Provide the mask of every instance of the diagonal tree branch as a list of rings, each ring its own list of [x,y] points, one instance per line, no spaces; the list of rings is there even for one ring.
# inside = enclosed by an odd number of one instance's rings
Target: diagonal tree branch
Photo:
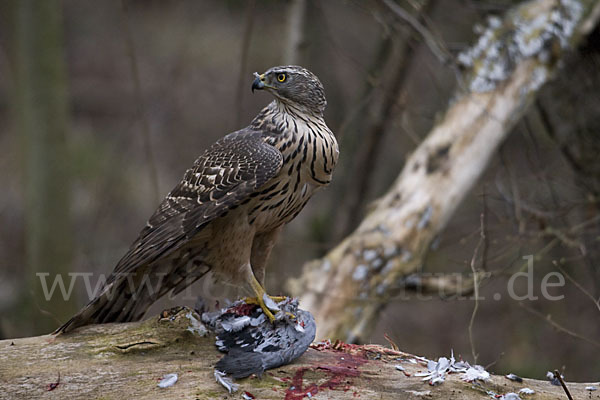
[[[413,15],[391,0],[382,0],[383,4],[392,12],[401,19],[410,25],[410,27],[422,37],[431,51],[438,59],[444,65],[450,62],[453,58],[449,51],[446,48],[442,41],[436,38],[431,31],[430,31]]]
[[[466,69],[465,83],[468,93],[458,94],[445,115],[408,159],[403,170],[386,195],[381,198],[355,231],[322,258],[306,264],[301,278],[289,281],[289,289],[300,298],[302,306],[314,312],[318,328],[317,337],[341,338],[351,342],[365,341],[374,327],[380,312],[395,294],[394,290],[404,277],[421,269],[424,258],[433,240],[444,228],[456,209],[482,174],[492,156],[528,107],[541,87],[551,78],[559,61],[573,45],[577,44],[587,27],[597,23],[600,1],[531,0],[523,3],[508,11],[504,19],[492,19],[476,45],[457,58]]]

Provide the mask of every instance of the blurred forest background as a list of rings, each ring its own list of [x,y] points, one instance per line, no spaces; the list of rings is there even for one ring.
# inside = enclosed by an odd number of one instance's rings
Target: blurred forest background
[[[288,277],[300,275],[304,263],[325,253],[358,225],[370,202],[383,194],[399,173],[407,156],[415,149],[450,102],[457,83],[454,67],[441,63],[419,36],[379,1],[112,0],[108,1],[4,1],[0,7],[0,294],[0,339],[48,333],[88,301],[82,280],[77,281],[70,302],[57,297],[45,302],[36,272],[49,272],[49,283],[57,273],[78,272],[109,273],[162,199],[206,146],[227,133],[245,126],[271,99],[267,93],[250,93],[253,72],[293,62],[315,71],[325,86],[328,102],[326,120],[340,141],[340,160],[332,186],[320,192],[285,230],[274,252],[267,275],[267,292],[283,292]],[[473,344],[479,354],[478,362],[497,372],[542,378],[547,370],[563,368],[568,380],[599,380],[600,297],[600,32],[597,28],[567,59],[555,79],[542,90],[530,112],[520,121],[430,251],[423,269],[429,272],[467,272],[479,239],[480,214],[486,219],[485,267],[495,275],[482,288],[478,314],[473,325]],[[433,358],[453,352],[472,359],[468,330],[474,301],[440,297],[425,301],[415,298],[397,298],[385,310],[370,341],[386,344],[385,333],[405,351]],[[474,28],[519,2],[506,0],[399,0],[395,1],[416,18],[455,56],[475,40]],[[517,302],[506,295],[506,284],[511,274],[521,269],[525,255],[534,255],[536,301]],[[560,302],[543,299],[539,290],[543,275],[560,268],[569,275],[564,287],[551,289],[552,294],[566,296]],[[154,311],[180,302],[176,299],[156,305]],[[504,296],[492,301],[495,292]]]

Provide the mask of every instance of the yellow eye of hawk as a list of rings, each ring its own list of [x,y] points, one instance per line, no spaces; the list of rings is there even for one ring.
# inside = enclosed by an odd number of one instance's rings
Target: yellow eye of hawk
[[[282,73],[281,73],[277,75],[277,78],[278,82],[285,82],[286,78],[286,74]]]

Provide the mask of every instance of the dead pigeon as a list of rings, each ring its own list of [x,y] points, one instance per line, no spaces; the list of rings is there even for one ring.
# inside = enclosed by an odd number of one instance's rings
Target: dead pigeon
[[[298,300],[288,298],[278,303],[267,304],[270,309],[277,311],[275,323],[270,323],[260,307],[253,304],[248,304],[243,300],[237,301],[228,307],[216,312],[202,314],[202,320],[209,328],[216,333],[216,345],[219,350],[228,353],[215,365],[215,370],[226,374],[237,379],[243,378],[253,374],[261,375],[265,370],[288,364],[303,354],[315,338],[316,330],[316,325],[313,317],[309,312],[298,309]]]

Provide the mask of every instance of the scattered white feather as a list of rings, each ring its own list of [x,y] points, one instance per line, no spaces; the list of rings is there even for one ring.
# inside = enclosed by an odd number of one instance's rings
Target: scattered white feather
[[[162,388],[166,388],[172,386],[176,383],[178,379],[178,375],[175,373],[170,373],[172,374],[168,374],[164,375],[162,380],[158,383],[158,387]]]
[[[202,322],[195,317],[191,311],[186,314],[186,316],[190,321],[190,326],[187,327],[187,331],[189,331],[193,334],[196,334],[202,337],[206,336],[208,332],[206,328]]]
[[[227,389],[230,394],[237,391],[238,389],[238,385],[234,383],[233,383],[232,379],[228,377],[225,373],[215,369],[214,374],[216,381]]]
[[[413,375],[419,377],[423,377],[422,381],[429,381],[429,385],[436,385],[444,383],[446,373],[460,373],[465,374],[460,378],[468,382],[479,380],[485,381],[490,379],[490,375],[483,367],[478,365],[472,366],[466,361],[456,361],[452,350],[450,359],[444,357],[440,357],[437,362],[432,360],[427,360],[427,372],[419,372]]]
[[[499,400],[522,400],[519,396],[518,394],[510,392],[500,397]]]
[[[431,395],[431,391],[430,390],[424,391],[406,390],[406,393],[408,393],[418,397],[429,396]]]
[[[490,375],[482,366],[476,365],[476,366],[468,368],[464,375],[461,379],[468,382],[472,382],[478,380],[486,381],[490,379]]]
[[[432,386],[436,386],[443,383],[445,381],[445,377],[444,375],[441,375],[433,377],[429,380],[429,384]]]
[[[599,389],[595,386],[588,386],[584,388],[586,389],[584,390],[591,391],[595,391]]]
[[[557,386],[561,386],[560,380],[557,378],[553,372],[548,371],[546,375],[547,379],[549,380],[551,384]],[[565,377],[561,374],[560,377],[563,378]]]
[[[535,392],[535,391],[529,388],[522,388],[519,392],[519,394],[530,395],[534,394]]]

